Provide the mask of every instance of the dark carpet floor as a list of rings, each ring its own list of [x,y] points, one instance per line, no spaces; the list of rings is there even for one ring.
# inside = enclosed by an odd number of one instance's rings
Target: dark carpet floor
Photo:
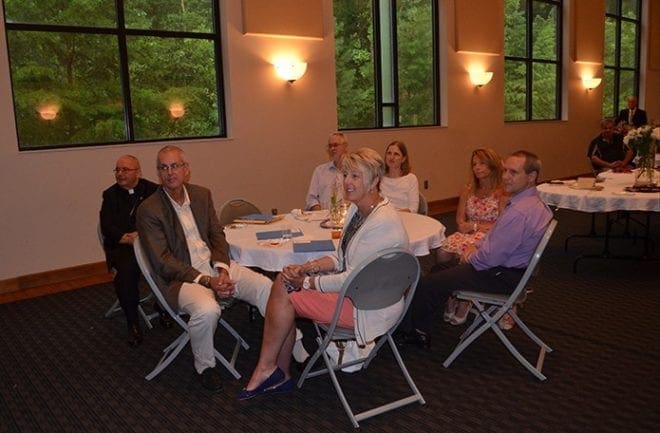
[[[427,403],[409,406],[360,423],[365,432],[657,432],[660,421],[660,270],[659,261],[581,260],[577,274],[572,272],[573,259],[582,252],[598,252],[602,244],[592,239],[573,239],[565,253],[564,242],[569,234],[588,232],[590,218],[585,214],[558,210],[559,227],[542,260],[541,273],[532,283],[534,293],[519,314],[555,350],[546,357],[544,372],[549,378],[542,384],[516,362],[492,333],[485,334],[446,370],[441,364],[455,344],[462,329],[438,321],[431,350],[407,349],[401,352]],[[188,348],[159,376],[148,383],[144,378],[157,362],[161,351],[179,332],[158,327],[145,333],[145,342],[136,350],[124,344],[125,328],[123,317],[103,318],[103,314],[114,299],[112,285],[103,285],[0,306],[0,432],[319,432],[353,431],[327,377],[311,378],[302,389],[290,394],[242,402],[235,400],[246,379],[234,380],[224,371],[225,390],[215,395],[202,390],[192,368],[192,356]],[[339,375],[350,400],[357,409],[405,395],[405,383],[396,373],[391,354],[386,348],[367,371]],[[240,304],[226,312],[226,317],[252,346],[238,358],[238,370],[247,376],[257,361],[263,319],[249,322],[246,308]],[[612,250],[638,254],[644,244],[629,239],[612,241]],[[515,328],[510,337],[527,354],[533,354],[534,346]],[[216,347],[228,348],[228,338],[218,331]],[[308,348],[312,348],[310,325],[303,324]],[[440,217],[452,229],[451,214]],[[655,244],[659,243],[656,216]]]

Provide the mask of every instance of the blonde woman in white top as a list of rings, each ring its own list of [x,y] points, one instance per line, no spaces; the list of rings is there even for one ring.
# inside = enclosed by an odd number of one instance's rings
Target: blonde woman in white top
[[[419,189],[417,177],[411,173],[411,167],[406,144],[400,141],[394,141],[386,147],[385,154],[386,170],[381,183],[381,192],[383,196],[387,197],[397,210],[407,212],[417,213],[419,205]]]

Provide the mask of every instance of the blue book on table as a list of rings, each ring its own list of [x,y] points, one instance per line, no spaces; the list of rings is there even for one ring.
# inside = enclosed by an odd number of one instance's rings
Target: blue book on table
[[[335,247],[333,241],[329,239],[325,240],[314,240],[306,242],[293,242],[293,252],[309,252],[330,251],[334,251]]]
[[[284,233],[288,231],[291,235],[291,237],[298,237],[303,235],[302,230],[273,230],[271,231],[257,232],[256,235],[257,240],[263,240],[276,239],[283,238]]]

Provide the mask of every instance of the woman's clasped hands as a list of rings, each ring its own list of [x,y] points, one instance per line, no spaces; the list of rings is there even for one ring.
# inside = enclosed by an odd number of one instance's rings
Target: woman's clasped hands
[[[304,265],[295,265],[289,265],[284,267],[282,271],[282,276],[286,284],[296,288],[302,287],[303,281],[306,275],[305,269]]]

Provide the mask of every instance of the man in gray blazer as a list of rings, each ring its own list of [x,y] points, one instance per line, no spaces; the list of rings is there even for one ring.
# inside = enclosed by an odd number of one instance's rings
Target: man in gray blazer
[[[214,346],[214,336],[221,310],[216,298],[235,297],[256,306],[264,316],[272,281],[264,276],[230,261],[227,242],[215,211],[210,191],[206,188],[187,183],[190,172],[183,150],[175,146],[166,146],[157,153],[157,169],[162,186],[141,204],[137,213],[137,228],[142,245],[154,271],[154,278],[170,305],[190,315],[188,322],[195,367],[203,386],[216,392],[222,388],[220,375],[215,367]]]

